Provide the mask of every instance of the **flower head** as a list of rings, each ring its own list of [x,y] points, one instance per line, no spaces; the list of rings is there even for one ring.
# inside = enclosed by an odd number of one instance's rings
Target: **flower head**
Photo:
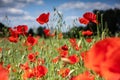
[[[119,80],[120,78],[120,38],[107,38],[102,40],[101,40],[94,44],[90,50],[87,50],[89,51],[85,54],[87,54],[84,59],[85,65],[87,68],[91,69],[102,76],[107,80]]]
[[[97,24],[96,17],[96,15],[94,13],[90,12],[86,12],[83,16],[83,18],[79,18],[79,22],[86,25],[90,22],[93,22]]]
[[[60,75],[64,78],[65,77],[69,74],[70,70],[69,68],[63,68],[59,70],[58,73]]]
[[[82,35],[89,36],[90,36],[94,33],[92,31],[88,30],[84,31],[82,31]]]
[[[8,77],[9,79],[8,75],[9,77],[9,71],[6,69],[0,64],[0,80],[9,80]]]
[[[31,37],[33,36],[28,36],[26,42],[27,45],[29,46],[33,46],[38,43],[36,42],[38,41],[37,38]]]
[[[50,29],[44,29],[43,31],[45,35],[46,36],[50,36]]]
[[[36,66],[33,70],[34,71],[34,75],[38,78],[40,78],[46,75],[48,71],[48,70],[45,66],[40,65]]]
[[[43,13],[35,20],[42,25],[48,22],[49,21],[49,17],[50,13]]]
[[[93,75],[89,75],[91,74],[87,71],[82,74],[80,74],[71,78],[70,80],[95,80]]]
[[[68,59],[71,64],[75,64],[75,63],[79,62],[79,57],[76,57],[78,56],[74,54],[70,56],[69,55]]]
[[[26,34],[28,29],[28,26],[26,25],[19,25],[16,27],[18,34]]]

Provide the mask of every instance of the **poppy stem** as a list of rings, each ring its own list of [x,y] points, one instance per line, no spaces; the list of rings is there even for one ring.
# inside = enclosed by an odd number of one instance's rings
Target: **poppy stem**
[[[50,28],[50,27],[47,22],[46,24],[48,28],[49,30]]]

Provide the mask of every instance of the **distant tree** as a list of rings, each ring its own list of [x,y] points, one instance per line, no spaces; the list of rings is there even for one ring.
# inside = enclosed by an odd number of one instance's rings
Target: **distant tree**
[[[0,37],[5,37],[9,35],[8,27],[6,26],[2,23],[0,23]]]
[[[112,34],[114,35],[115,33],[120,31],[120,9],[115,8],[115,9],[101,10],[94,10],[93,12],[96,14],[98,14],[98,20],[100,23],[104,23],[103,24],[103,29],[107,27],[111,33]],[[102,26],[102,25],[100,26],[101,28]],[[106,25],[107,25],[107,26],[106,27]]]
[[[28,32],[28,35],[34,36],[35,34],[32,28],[30,28]]]
[[[44,36],[44,32],[42,31],[46,28],[41,26],[37,28],[37,35],[41,36],[42,38]]]
[[[87,27],[79,26],[80,27],[75,26],[71,28],[68,32],[64,33],[63,34],[64,38],[80,38],[80,31],[85,29]]]

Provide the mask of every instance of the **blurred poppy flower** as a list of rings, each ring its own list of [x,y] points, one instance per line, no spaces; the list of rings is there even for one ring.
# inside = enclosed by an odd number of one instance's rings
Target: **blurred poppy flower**
[[[17,37],[19,36],[17,31],[15,29],[9,28],[10,36]]]
[[[0,80],[9,80],[9,71],[6,69],[0,64]]]
[[[77,44],[72,47],[77,51],[79,51],[81,48],[81,46],[78,46]]]
[[[59,70],[58,73],[60,75],[64,78],[64,77],[68,76],[68,75],[70,71],[70,69],[68,68],[63,68]]]
[[[30,69],[24,70],[24,72],[22,76],[24,80],[28,80],[28,78],[33,78],[34,77],[34,73],[33,73],[32,69],[28,68]]]
[[[68,55],[68,47],[65,43],[65,45],[61,46],[58,50],[61,57],[67,57]]]
[[[73,64],[77,63],[78,61],[79,63],[79,57],[75,54],[72,55],[67,57],[62,57],[61,60],[68,63]]]
[[[28,66],[28,62],[24,63],[26,64],[20,64],[20,68],[24,70],[26,70],[30,69],[29,64]]]
[[[45,35],[46,36],[50,36],[50,29],[44,29],[43,31]]]
[[[87,38],[86,41],[87,42],[89,43],[92,42],[92,38]]]
[[[101,40],[94,44],[90,50],[86,53],[88,55],[84,56],[85,58],[84,62],[86,67],[93,70],[99,74],[103,77],[106,79],[104,80],[120,80],[120,38],[115,38],[111,37],[113,38],[108,38]]]
[[[32,62],[35,62],[36,58],[36,55],[33,53],[29,53],[28,56],[28,60]]]
[[[95,80],[95,79],[93,75],[89,75],[91,74],[87,71],[82,74],[80,74],[71,78],[70,80]]]
[[[75,49],[77,51],[79,51],[81,47],[82,46],[78,46],[76,39],[77,38],[70,38],[69,41],[71,44],[74,50]]]
[[[68,55],[68,51],[63,51],[59,52],[61,57],[67,57]]]
[[[26,45],[31,46],[35,46],[33,45],[37,44],[38,41],[37,38],[31,37],[33,36],[28,36],[26,42],[25,41]]]
[[[83,18],[79,18],[79,22],[86,25],[90,22],[93,22],[97,24],[96,17],[96,15],[94,13],[90,12],[85,12],[87,13],[83,14]]]
[[[70,64],[74,64],[78,62],[79,62],[79,56],[78,58],[76,54],[74,54],[68,57],[68,59]]]
[[[16,27],[18,34],[26,35],[24,34],[26,34],[28,30],[28,26],[26,25],[19,25]]]
[[[83,51],[85,52],[81,52],[80,55],[83,61],[85,62],[86,59],[87,61],[86,57],[87,59],[86,55],[87,57],[87,52],[89,51]]]
[[[66,44],[62,46],[61,49],[67,51],[68,50],[68,46]]]
[[[8,39],[10,42],[14,42],[14,43],[18,42],[18,37],[17,37],[12,36],[8,37]]]
[[[82,31],[82,35],[86,36],[90,36],[94,33],[92,31],[88,30],[84,31]]]
[[[58,56],[52,59],[52,61],[53,63],[57,63],[59,61],[60,57]]]
[[[49,21],[49,17],[50,13],[45,14],[47,13],[43,13],[35,20],[38,22],[42,25],[45,23],[47,23]]]
[[[37,66],[33,69],[35,77],[40,78],[46,75],[48,71],[48,70],[45,66],[39,65]]]
[[[18,42],[18,40],[19,36],[17,31],[11,28],[9,28],[10,36],[9,35],[8,39],[10,42],[14,42],[14,43]]]
[[[76,44],[76,38],[70,38],[69,40],[71,44]]]

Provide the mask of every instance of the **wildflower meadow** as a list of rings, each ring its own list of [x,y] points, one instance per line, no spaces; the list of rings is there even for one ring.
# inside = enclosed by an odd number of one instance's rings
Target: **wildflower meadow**
[[[82,16],[78,17],[77,21],[78,20],[80,24],[88,25],[89,23],[93,23],[98,26],[94,26],[97,28],[97,33],[94,34],[94,31],[90,30],[90,29],[79,31],[78,36],[79,34],[80,38],[70,37],[72,38],[64,38],[63,34],[59,27],[58,27],[53,31],[51,31],[49,22],[52,21],[48,18],[50,18],[51,14],[50,12],[46,13],[40,13],[40,15],[36,18],[36,22],[37,22],[41,25],[47,26],[46,27],[43,31],[43,32],[45,36],[44,37],[28,34],[28,30],[29,28],[27,25],[23,24],[18,25],[12,28],[9,28],[9,33],[8,37],[0,38],[0,80],[120,80],[120,40],[119,35],[113,36],[108,35],[108,32],[106,28],[100,33],[99,28],[100,28],[102,23],[98,21],[97,16],[98,15],[91,12],[85,12]],[[65,23],[61,22],[58,22],[57,25],[60,26]],[[54,22],[52,23],[55,23],[55,19]]]

